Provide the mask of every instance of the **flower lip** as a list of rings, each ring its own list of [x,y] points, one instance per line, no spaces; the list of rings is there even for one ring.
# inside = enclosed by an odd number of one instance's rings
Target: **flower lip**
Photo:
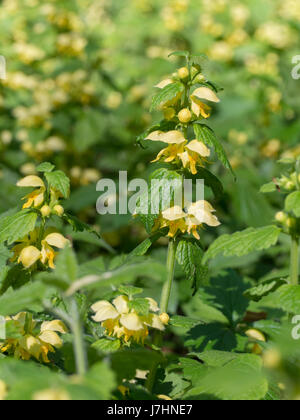
[[[34,188],[38,187],[45,188],[45,185],[43,181],[40,177],[34,175],[30,175],[18,181],[17,186],[20,187],[34,187]]]
[[[210,155],[210,151],[206,145],[202,142],[197,140],[194,140],[185,146],[186,148],[187,149],[200,155],[201,156],[205,157],[209,157]]]
[[[173,80],[171,79],[166,79],[162,81],[159,84],[155,85],[156,88],[163,89],[167,86],[173,83]]]
[[[162,142],[169,144],[180,144],[186,141],[186,140],[182,132],[177,130],[172,130],[174,131],[165,132],[159,131],[155,131],[148,135],[145,140],[148,140]]]
[[[59,233],[51,233],[44,238],[44,241],[47,242],[48,245],[57,247],[58,248],[62,249],[66,247],[66,246],[70,241],[64,237],[64,236]]]
[[[221,101],[213,90],[207,87],[201,87],[197,89],[192,93],[192,97],[198,99],[202,99],[207,100],[211,102],[219,103]]]

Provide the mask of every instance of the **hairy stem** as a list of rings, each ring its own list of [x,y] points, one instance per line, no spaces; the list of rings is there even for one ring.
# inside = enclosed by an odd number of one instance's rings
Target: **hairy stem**
[[[160,307],[162,312],[167,312],[168,310],[169,301],[171,292],[174,275],[176,255],[177,243],[175,240],[171,239],[169,243],[167,262],[167,278],[162,290],[161,300]],[[146,387],[151,394],[154,385],[158,366],[158,362],[155,362],[149,372],[146,383]],[[162,332],[158,331],[155,334],[153,344],[157,347],[161,347],[162,341]]]
[[[291,252],[290,273],[290,283],[293,285],[298,285],[299,273],[299,238],[292,235],[291,240]]]
[[[72,300],[71,304],[72,320],[71,328],[74,336],[73,343],[75,357],[77,372],[78,375],[83,376],[87,373],[87,361],[84,342],[82,325],[76,301]]]

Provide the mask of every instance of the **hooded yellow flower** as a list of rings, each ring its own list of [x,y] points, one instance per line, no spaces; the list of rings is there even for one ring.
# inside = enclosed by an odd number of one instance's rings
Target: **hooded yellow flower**
[[[30,175],[20,180],[17,184],[18,187],[28,187],[39,188],[24,197],[27,201],[23,206],[24,209],[29,208],[33,206],[36,207],[40,207],[43,203],[46,189],[45,185],[43,181],[40,177],[34,175]]]
[[[65,247],[71,242],[62,235],[58,233],[51,233],[46,236],[42,242],[41,258],[41,262],[45,265],[48,264],[49,267],[53,269],[55,268],[54,262],[54,258],[55,258],[57,254],[52,247],[54,246],[55,247],[61,249],[65,248]]]
[[[198,231],[204,224],[214,227],[221,225],[218,219],[214,214],[215,210],[206,200],[201,200],[195,203],[188,204],[185,211],[179,206],[175,206],[164,211],[158,219],[154,229],[155,230],[169,227],[168,237],[174,238],[178,232],[192,234],[198,241],[200,238]]]
[[[134,310],[130,308],[128,296],[120,295],[111,303],[107,301],[100,301],[96,303],[91,307],[92,311],[96,314],[93,318],[96,322],[101,322],[101,324],[105,329],[107,335],[116,337],[123,340],[127,344],[130,340],[143,343],[149,334],[148,327],[158,329],[163,331],[165,327],[159,316],[156,314],[150,312],[157,312],[159,309],[157,303],[152,299],[148,298],[150,313],[144,317],[140,315]]]
[[[13,262],[17,261],[19,263],[23,264],[24,268],[28,269],[40,260],[43,264],[48,266],[53,269],[55,268],[54,261],[57,254],[52,247],[55,247],[59,249],[63,249],[69,244],[69,240],[62,235],[58,233],[46,233],[41,243],[41,251],[38,244],[39,233],[39,229],[36,229],[20,241],[12,250],[15,253],[11,260]]]
[[[161,142],[169,144],[169,146],[160,151],[156,159],[152,162],[157,162],[163,158],[164,162],[168,162],[169,163],[174,161],[178,156],[184,152],[184,147],[188,141],[184,137],[183,133],[175,130],[167,132],[156,131],[151,134],[145,139],[157,142]]]
[[[206,145],[202,142],[197,140],[194,140],[188,143],[181,131],[174,130],[167,132],[156,131],[151,134],[145,139],[156,142],[163,142],[169,144],[169,146],[160,151],[153,163],[162,160],[168,164],[177,160],[177,162],[181,161],[185,169],[188,168],[193,175],[197,174],[197,165],[202,167],[204,162],[206,161],[206,158],[210,156],[210,151]]]
[[[175,105],[179,102],[182,97],[182,93],[180,92],[172,99],[162,103],[160,108],[162,109],[166,109],[167,108]],[[173,80],[169,78],[165,79],[161,82],[155,86],[156,88],[163,89],[167,86],[175,82],[174,81],[174,80]]]
[[[3,353],[13,354],[15,358],[19,359],[28,360],[33,357],[37,360],[45,363],[49,363],[48,354],[50,352],[54,352],[56,348],[60,348],[63,343],[61,339],[57,333],[66,334],[67,329],[63,322],[59,320],[55,320],[47,322],[43,322],[40,328],[40,332],[36,334],[35,330],[37,323],[36,321],[32,320],[31,315],[25,312],[22,312],[12,317],[7,317],[7,321],[13,321],[15,326],[19,332],[21,338],[7,338],[2,344],[0,341],[0,351]]]
[[[218,103],[221,101],[220,100],[217,96],[214,91],[207,87],[201,87],[197,89],[196,89],[191,96],[192,107],[191,107],[194,114],[198,117],[202,116],[202,117],[206,119],[210,117],[211,111],[211,107],[210,107],[202,101],[205,100],[212,102]]]

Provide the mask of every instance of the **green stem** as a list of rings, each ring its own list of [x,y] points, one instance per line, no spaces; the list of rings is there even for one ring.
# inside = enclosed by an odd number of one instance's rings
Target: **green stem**
[[[83,376],[87,373],[87,361],[84,342],[82,325],[76,302],[74,299],[71,303],[72,319],[72,326],[71,326],[74,338],[73,343],[76,365],[78,375]]]
[[[168,308],[169,302],[174,276],[176,256],[177,242],[172,239],[169,242],[167,262],[167,278],[162,290],[161,300],[160,307],[162,312],[168,312]],[[151,394],[155,381],[158,365],[157,363],[154,363],[148,375],[146,383],[146,387]],[[155,335],[153,344],[157,347],[161,347],[162,341],[162,333],[158,330]]]
[[[162,312],[166,312],[168,311],[168,307],[171,291],[174,276],[175,264],[176,251],[177,247],[177,242],[174,240],[170,240],[169,243],[167,262],[167,279],[163,287],[160,306]]]
[[[290,271],[290,283],[293,285],[298,285],[299,273],[299,238],[292,235],[291,240],[291,256]]]

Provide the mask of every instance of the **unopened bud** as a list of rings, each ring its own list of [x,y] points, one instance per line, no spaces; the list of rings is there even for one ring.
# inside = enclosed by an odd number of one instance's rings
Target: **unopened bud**
[[[183,80],[188,78],[190,73],[189,74],[189,69],[187,67],[183,67],[178,70],[178,77]]]
[[[285,223],[288,217],[287,214],[281,211],[282,212],[278,212],[275,216],[276,221],[277,221],[281,223]]]
[[[51,209],[48,205],[44,205],[41,209],[42,210],[40,210],[43,217],[46,218],[44,217],[49,217],[51,213]]]
[[[166,325],[167,325],[170,319],[168,314],[167,313],[163,313],[159,315],[159,317],[162,323]]]
[[[192,114],[190,110],[186,108],[179,112],[178,117],[180,122],[185,124],[190,122],[192,118]]]
[[[55,207],[54,205],[53,212],[60,217],[64,214],[64,208],[60,205],[56,205]]]

